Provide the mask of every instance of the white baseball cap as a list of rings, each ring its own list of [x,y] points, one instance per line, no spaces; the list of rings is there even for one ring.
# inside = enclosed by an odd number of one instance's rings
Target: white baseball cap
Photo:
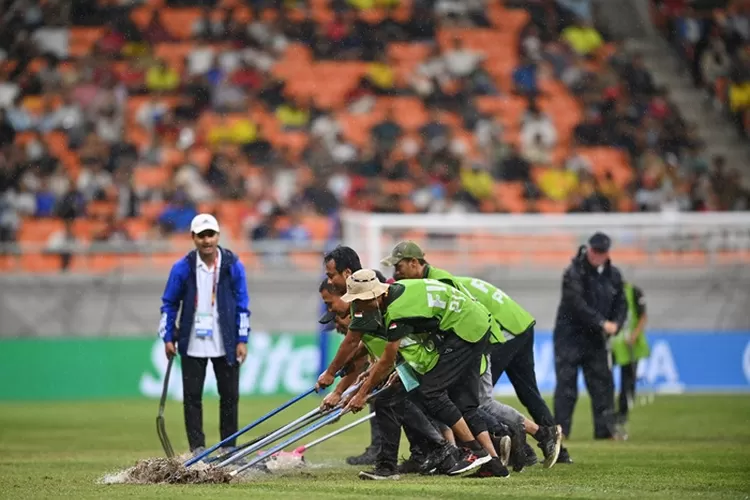
[[[219,233],[220,231],[218,222],[215,217],[209,214],[204,213],[196,216],[192,219],[191,226],[191,233],[198,234],[204,231],[211,230]]]

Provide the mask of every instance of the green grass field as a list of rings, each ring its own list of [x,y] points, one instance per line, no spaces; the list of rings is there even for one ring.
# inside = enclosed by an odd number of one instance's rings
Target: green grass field
[[[406,476],[397,482],[365,482],[355,477],[359,469],[346,466],[342,458],[361,451],[369,435],[366,424],[325,443],[307,454],[308,462],[319,466],[281,476],[268,476],[250,483],[223,485],[142,486],[96,484],[103,475],[132,465],[136,460],[162,454],[155,432],[156,401],[0,404],[0,498],[19,499],[62,498],[182,498],[302,498],[306,500],[350,498],[470,498],[474,500],[496,498],[697,498],[750,498],[750,398],[746,396],[659,396],[653,404],[634,409],[628,442],[592,442],[589,400],[579,401],[572,440],[567,444],[576,463],[545,470],[538,465],[505,479],[482,479]],[[180,403],[170,402],[166,410],[167,428],[176,451],[183,452],[186,446]],[[240,412],[241,426],[282,402],[276,398],[243,402]],[[211,400],[205,403],[206,428],[210,444],[217,441],[217,401]],[[310,408],[315,401],[311,399],[282,413],[288,421]],[[272,421],[280,425],[285,421],[281,415]],[[259,430],[271,430],[271,424]]]

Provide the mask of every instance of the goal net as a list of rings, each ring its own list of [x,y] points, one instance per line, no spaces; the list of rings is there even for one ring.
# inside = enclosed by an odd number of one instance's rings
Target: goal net
[[[477,273],[504,266],[531,269],[549,267],[561,269],[594,232],[603,231],[611,237],[613,242],[612,256],[620,264],[644,265],[665,264],[703,266],[708,264],[750,262],[750,212],[725,213],[561,214],[379,214],[345,211],[342,215],[342,241],[357,250],[361,257],[363,266],[390,272],[380,266],[380,262],[400,240],[414,240],[425,250],[427,260],[439,267],[462,273]]]

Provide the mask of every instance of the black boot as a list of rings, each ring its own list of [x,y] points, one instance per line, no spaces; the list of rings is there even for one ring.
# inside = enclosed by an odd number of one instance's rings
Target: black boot
[[[573,464],[573,461],[566,447],[561,447],[557,462],[557,463],[566,464]]]
[[[399,474],[415,474],[420,473],[425,463],[426,457],[419,455],[412,454],[408,459],[403,461],[398,465],[397,470]]]
[[[374,465],[378,453],[378,449],[372,446],[370,446],[365,449],[364,453],[358,456],[351,456],[346,459],[346,463],[350,465]]]
[[[526,443],[524,449],[526,457],[526,461],[525,465],[528,467],[538,464],[538,458],[532,446]],[[558,459],[559,462],[559,456]]]

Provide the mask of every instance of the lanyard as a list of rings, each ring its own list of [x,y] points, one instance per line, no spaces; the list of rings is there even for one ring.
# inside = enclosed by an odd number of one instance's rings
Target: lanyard
[[[216,260],[215,258],[213,273],[212,283],[211,306],[211,311],[213,311],[216,298],[218,282],[219,270],[218,266],[219,262],[218,253]],[[195,301],[195,305],[196,311],[198,306],[198,294],[196,289]]]

